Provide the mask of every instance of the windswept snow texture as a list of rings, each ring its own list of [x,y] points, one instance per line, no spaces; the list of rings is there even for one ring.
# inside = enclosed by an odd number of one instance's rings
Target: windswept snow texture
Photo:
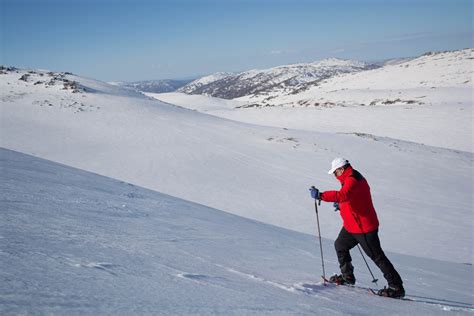
[[[342,287],[324,287],[320,282],[321,275],[319,248],[315,236],[298,233],[243,218],[132,185],[8,150],[0,149],[1,176],[0,187],[2,217],[0,227],[0,314],[5,315],[32,314],[84,315],[122,314],[185,315],[195,314],[246,315],[305,315],[390,314],[445,315],[449,311],[459,314],[473,314],[472,266],[388,253],[404,278],[408,297],[422,302],[399,301],[370,295],[365,290]],[[323,239],[326,271],[338,271],[331,241]],[[370,278],[358,254],[354,253],[357,276],[360,285],[368,287]]]

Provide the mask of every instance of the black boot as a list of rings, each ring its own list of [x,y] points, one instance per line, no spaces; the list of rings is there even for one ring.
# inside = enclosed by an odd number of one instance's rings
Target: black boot
[[[403,287],[404,286],[400,286],[394,287],[396,286],[392,286],[388,287],[384,287],[384,288],[379,290],[377,294],[380,296],[382,296],[392,298],[403,298],[405,295],[405,291]]]
[[[329,280],[330,283],[334,283],[338,285],[354,285],[356,280],[354,276],[355,275],[345,275],[339,274],[341,275],[334,274],[336,275],[331,276]]]

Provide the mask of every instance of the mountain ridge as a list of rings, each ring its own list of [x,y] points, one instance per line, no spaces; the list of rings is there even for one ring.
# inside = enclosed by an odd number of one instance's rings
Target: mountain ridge
[[[355,61],[333,58],[326,59],[309,63],[301,63],[279,66],[261,70],[255,69],[246,71],[236,74],[227,74],[213,78],[203,83],[199,79],[177,90],[178,92],[182,92],[190,94],[200,94],[227,99],[234,99],[251,94],[260,96],[272,93],[287,93],[295,88],[302,89],[306,86],[311,86],[322,80],[344,73],[356,72],[363,70],[372,69],[378,66],[358,61]]]
[[[120,86],[129,88],[134,89],[138,91],[154,93],[161,93],[172,92],[186,85],[192,81],[194,81],[190,79],[186,80],[164,79],[159,80],[146,80],[133,82],[129,82],[119,83]]]

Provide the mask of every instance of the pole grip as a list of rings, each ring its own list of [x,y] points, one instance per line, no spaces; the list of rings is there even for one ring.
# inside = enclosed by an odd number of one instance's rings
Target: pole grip
[[[316,202],[317,200],[317,205],[319,205],[320,207],[321,203],[321,199],[318,199],[318,196],[315,200],[315,204],[316,206]],[[315,186],[311,186],[312,189],[316,189]],[[317,209],[316,207],[316,211],[317,213]]]

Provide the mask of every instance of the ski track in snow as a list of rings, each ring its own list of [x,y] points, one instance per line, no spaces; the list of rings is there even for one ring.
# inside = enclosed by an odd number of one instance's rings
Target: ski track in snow
[[[323,300],[331,301],[331,298],[319,295],[321,291],[327,291],[328,287],[331,289],[334,288],[343,292],[350,291],[358,292],[359,294],[372,295],[371,293],[374,289],[357,286],[337,286],[320,282],[317,283],[305,282],[296,283],[292,285],[288,285],[266,279],[257,275],[244,272],[212,262],[203,258],[186,252],[187,255],[192,256],[196,259],[210,264],[242,277],[247,278],[253,281],[262,283],[288,292],[295,293],[302,292],[308,295],[317,297]],[[457,311],[474,312],[473,304],[450,300],[437,298],[413,295],[407,295],[405,298],[400,300],[401,301],[432,305],[436,306],[445,311]],[[187,273],[185,274],[180,273],[176,276],[199,282],[210,283],[209,280],[218,279],[208,275]]]

